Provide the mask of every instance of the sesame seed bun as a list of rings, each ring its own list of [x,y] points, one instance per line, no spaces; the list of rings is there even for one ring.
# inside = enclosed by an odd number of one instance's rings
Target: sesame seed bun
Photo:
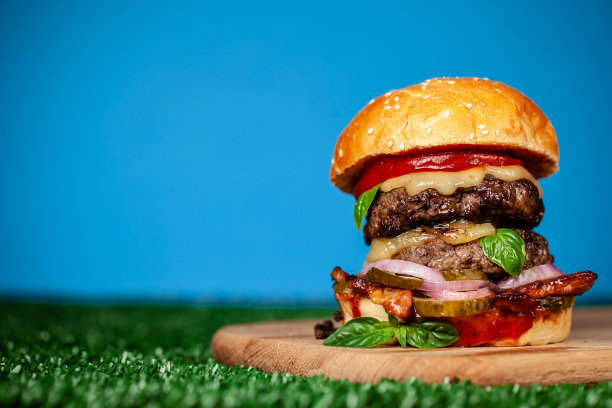
[[[402,89],[388,92],[371,101],[360,111],[339,136],[333,158],[330,175],[332,183],[345,192],[352,192],[361,171],[371,159],[383,155],[414,154],[443,149],[453,150],[474,149],[502,153],[522,160],[524,165],[536,178],[547,177],[558,170],[559,151],[555,132],[549,120],[533,101],[518,91],[502,83],[478,78],[437,78]]]

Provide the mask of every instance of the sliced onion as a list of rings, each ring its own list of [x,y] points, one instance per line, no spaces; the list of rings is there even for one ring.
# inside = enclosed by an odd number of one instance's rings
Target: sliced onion
[[[420,287],[419,290],[431,292],[450,291],[464,292],[465,291],[473,291],[477,290],[481,288],[492,288],[493,284],[491,282],[482,280],[459,280],[457,281],[434,282],[432,281],[424,281]]]
[[[493,291],[487,287],[482,288],[477,290],[469,291],[453,291],[449,290],[435,291],[424,291],[425,294],[435,299],[442,300],[462,300],[475,299],[482,298],[494,295]]]
[[[563,275],[564,273],[552,264],[545,264],[523,270],[519,276],[515,278],[511,277],[504,279],[496,284],[493,288],[495,291],[499,292],[521,286],[536,281],[549,279]]]
[[[438,270],[419,264],[413,262],[394,259],[386,259],[373,262],[365,266],[356,276],[364,278],[367,277],[367,273],[370,269],[375,268],[391,272],[400,275],[413,277],[433,282],[446,282],[443,276]]]

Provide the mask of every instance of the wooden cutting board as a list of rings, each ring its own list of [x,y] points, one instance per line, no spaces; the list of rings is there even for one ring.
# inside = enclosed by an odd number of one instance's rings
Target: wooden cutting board
[[[469,380],[474,383],[483,385],[520,384],[598,383],[612,380],[612,308],[574,309],[573,327],[570,336],[565,342],[546,346],[506,347],[450,348],[432,350],[406,349],[396,346],[365,349],[351,349],[323,346],[322,341],[314,339],[313,326],[321,320],[280,321],[226,326],[217,331],[212,340],[211,350],[215,360],[228,365],[252,366],[270,372],[278,372],[309,376],[320,375],[334,379],[347,379],[357,382],[377,382],[385,378],[404,380],[414,376],[426,382],[442,382],[449,379]]]

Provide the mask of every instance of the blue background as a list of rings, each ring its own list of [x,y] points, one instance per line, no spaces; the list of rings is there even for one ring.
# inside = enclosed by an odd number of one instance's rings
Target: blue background
[[[542,182],[547,213],[538,231],[548,238],[558,266],[568,273],[589,268],[601,276],[585,300],[606,300],[612,284],[609,272],[610,188],[612,10],[609,2],[458,2],[428,1],[268,3],[240,2],[187,2],[171,5],[160,2],[3,2],[0,6],[0,292],[9,295],[139,299],[248,300],[303,302],[332,301],[328,272],[337,264],[355,273],[368,250],[352,222],[353,198],[334,189],[327,178],[336,137],[363,105],[374,96],[437,76],[482,76],[506,82],[530,96],[549,116],[558,134],[561,148],[561,172]]]

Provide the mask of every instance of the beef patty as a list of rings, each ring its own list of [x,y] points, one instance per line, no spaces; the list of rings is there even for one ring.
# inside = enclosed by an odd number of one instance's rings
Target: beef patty
[[[379,193],[370,207],[364,232],[365,241],[369,244],[372,238],[383,237],[389,238],[423,225],[433,225],[460,219],[464,219],[478,223],[490,222],[497,226],[509,226],[519,228],[532,228],[540,223],[544,212],[544,207],[537,188],[533,183],[524,179],[510,182],[498,179],[491,175],[486,175],[480,185],[466,188],[458,188],[453,195],[444,195],[434,189],[428,189],[414,196],[409,195],[404,187]]]
[[[456,245],[449,244],[437,238],[421,246],[410,246],[395,254],[393,258],[418,263],[442,271],[457,269],[478,269],[488,274],[491,279],[496,280],[509,276],[502,268],[492,262],[486,257],[479,244],[479,239],[464,244]],[[542,236],[532,231],[516,230],[524,240],[526,253],[524,267],[526,269],[542,264],[553,263],[554,257],[550,254],[547,240]]]

